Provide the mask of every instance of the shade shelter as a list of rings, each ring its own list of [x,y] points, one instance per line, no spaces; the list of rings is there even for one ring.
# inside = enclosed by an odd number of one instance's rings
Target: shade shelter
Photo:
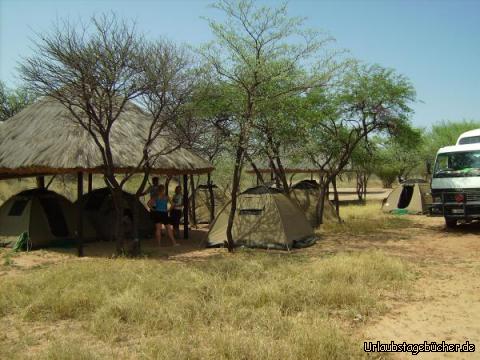
[[[8,242],[15,241],[18,236],[27,230],[31,247],[36,248],[67,243],[75,244],[76,214],[76,208],[68,199],[54,192],[43,189],[31,189],[19,193],[13,196],[0,206],[0,236]],[[84,236],[86,240],[93,240],[96,234],[89,221],[84,221]]]
[[[235,214],[232,232],[233,239],[236,246],[282,249],[288,249],[307,246],[313,244],[316,240],[313,230],[304,214],[287,196],[277,189],[264,186],[259,186],[247,190],[238,196],[237,203],[237,210]],[[230,210],[230,202],[220,212],[216,218],[208,234],[207,246],[212,247],[224,246],[227,240],[227,227]]]
[[[43,97],[8,120],[0,127],[0,177],[39,176],[61,174],[77,174],[77,194],[79,199],[83,194],[83,175],[88,174],[90,185],[92,174],[103,173],[103,160],[97,146],[87,130],[74,121],[70,112],[58,101],[49,97]],[[139,107],[132,103],[127,103],[111,130],[110,139],[116,173],[129,173],[139,171],[137,167],[143,155],[143,149],[151,120]],[[188,150],[170,143],[166,135],[156,139],[150,148],[153,153],[163,153],[150,164],[152,174],[167,175],[183,175],[184,199],[184,206],[188,209],[187,174],[204,174],[213,170],[212,165],[197,155]],[[78,219],[79,239],[82,238],[81,215]],[[185,235],[188,236],[188,212],[186,212]],[[81,254],[81,241],[79,241],[79,254]]]
[[[402,182],[398,187],[394,188],[382,205],[383,212],[392,212],[400,210],[412,214],[423,214],[428,212],[428,205],[432,203],[431,195],[429,195],[430,189],[429,183],[421,179],[412,179]]]

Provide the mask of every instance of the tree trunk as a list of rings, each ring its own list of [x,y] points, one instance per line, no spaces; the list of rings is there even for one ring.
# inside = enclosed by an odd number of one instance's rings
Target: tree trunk
[[[362,178],[363,178],[361,173],[357,171],[356,173],[355,171],[356,181],[356,191],[358,199],[361,203],[363,200],[363,185]]]
[[[78,171],[77,176],[77,214],[77,249],[79,257],[83,257],[84,253],[83,248],[83,227],[84,229],[83,222],[83,173],[79,172]]]
[[[132,219],[132,227],[133,243],[131,251],[132,256],[138,256],[141,252],[140,242],[139,231],[138,223],[139,219],[139,210],[138,206],[139,200],[136,196],[133,204]]]
[[[190,202],[191,206],[191,210],[192,222],[194,226],[197,226],[196,211],[196,207],[195,184],[193,175],[190,175],[190,180],[191,196],[191,200]]]
[[[369,178],[370,177],[366,174],[364,174],[363,179],[363,196],[364,202],[366,202],[368,182]]]
[[[337,178],[335,175],[332,179],[332,184],[334,192],[334,197],[335,211],[338,219],[340,219],[339,206],[339,197],[338,193],[337,184],[336,182]]]
[[[240,184],[241,177],[241,173],[243,162],[244,149],[242,144],[244,140],[241,138],[237,147],[232,185],[231,194],[231,209],[229,215],[227,229],[227,247],[229,252],[233,252],[234,248],[234,242],[232,234],[233,223],[237,205],[237,197]]]
[[[210,171],[207,175],[207,183],[209,195],[210,205],[210,223],[214,223],[213,222],[215,218],[215,201],[212,183],[211,178],[211,174]]]
[[[123,217],[124,213],[123,204],[123,196],[121,188],[114,188],[109,190],[111,190],[112,198],[114,205],[115,211],[114,232],[116,244],[116,249],[118,255],[127,253],[127,246],[125,238],[123,231]]]
[[[265,182],[263,176],[254,162],[248,155],[245,155],[256,175],[257,179],[257,185],[259,185],[259,183],[264,184],[265,184]]]
[[[317,202],[317,207],[316,212],[317,218],[317,222],[319,225],[323,224],[324,204],[328,186],[329,186],[328,182],[326,183],[322,182],[320,185],[320,193],[319,198]]]
[[[277,164],[277,172],[283,187],[284,191],[285,194],[290,197],[289,187],[288,182],[283,165],[279,156],[277,154],[275,157],[275,160]]]
[[[272,169],[272,173],[274,177],[276,187],[280,189],[281,187],[281,185],[278,172],[275,164],[272,158],[270,157],[269,156],[269,161],[271,169]]]

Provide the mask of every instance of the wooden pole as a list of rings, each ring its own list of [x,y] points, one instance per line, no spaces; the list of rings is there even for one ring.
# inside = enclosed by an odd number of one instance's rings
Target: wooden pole
[[[189,211],[188,190],[188,175],[183,175],[183,202],[184,230],[184,239],[188,239],[189,237]]]
[[[215,201],[211,177],[211,174],[210,171],[207,175],[207,180],[209,196],[210,204],[210,224],[213,223],[215,216]]]
[[[37,188],[41,189],[45,189],[45,177],[43,176],[37,176],[36,178]]]
[[[93,180],[93,175],[94,174],[90,173],[88,175],[88,193],[91,193],[92,192]]]
[[[140,199],[136,196],[135,195],[135,200],[133,203],[133,212],[132,217],[133,225],[133,237],[134,245],[132,250],[133,254],[137,256],[141,253],[141,246],[139,232],[139,208],[138,203],[139,205]]]
[[[81,257],[84,255],[83,248],[83,173],[78,171],[77,176],[77,240],[78,256]]]

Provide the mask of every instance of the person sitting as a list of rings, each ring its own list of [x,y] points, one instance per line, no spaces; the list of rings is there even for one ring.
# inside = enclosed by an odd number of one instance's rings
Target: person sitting
[[[173,228],[174,234],[177,239],[179,238],[180,230],[180,220],[182,216],[183,208],[183,197],[181,191],[182,190],[181,186],[176,186],[175,191],[175,193],[172,199],[172,205],[170,211]]]
[[[162,224],[165,228],[168,236],[174,246],[180,245],[175,241],[171,225],[171,220],[168,213],[168,207],[169,199],[165,192],[165,185],[158,185],[158,194],[150,199],[147,204],[150,209],[150,213],[153,221],[155,225],[155,237],[159,246],[161,245],[161,238]]]

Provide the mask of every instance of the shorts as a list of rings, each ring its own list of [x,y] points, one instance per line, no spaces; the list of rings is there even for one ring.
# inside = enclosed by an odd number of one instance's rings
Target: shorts
[[[150,214],[152,220],[155,224],[159,224],[158,223],[166,225],[171,224],[171,220],[168,214],[168,212],[165,212],[151,211]]]
[[[171,221],[175,228],[179,226],[182,215],[182,210],[174,209],[171,212]]]

